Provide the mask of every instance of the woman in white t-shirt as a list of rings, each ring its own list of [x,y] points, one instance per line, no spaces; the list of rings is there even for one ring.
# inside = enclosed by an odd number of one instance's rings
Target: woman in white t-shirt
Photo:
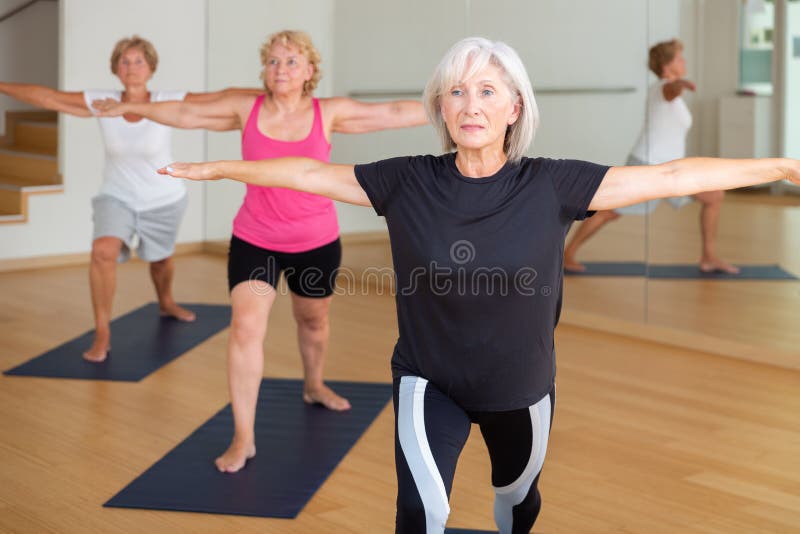
[[[653,165],[684,158],[686,154],[686,136],[692,124],[691,112],[681,96],[684,90],[695,91],[695,84],[684,78],[687,72],[682,43],[676,39],[654,45],[649,52],[649,69],[660,78],[650,86],[647,102],[647,119],[640,135],[627,161],[627,165]],[[688,196],[667,199],[674,207],[679,208],[695,199],[702,204],[700,218],[702,250],[699,268],[703,272],[721,272],[735,274],[739,273],[739,268],[724,261],[716,253],[716,238],[719,215],[724,191],[711,191]],[[606,224],[617,219],[624,214],[645,215],[653,212],[660,201],[656,200],[615,210],[600,211],[580,225],[565,248],[564,267],[567,272],[583,272],[586,268],[575,259],[580,246]]]
[[[174,268],[172,257],[179,224],[186,207],[187,199],[185,186],[180,182],[156,175],[153,170],[171,160],[171,128],[133,114],[127,114],[123,117],[99,119],[105,146],[105,161],[102,185],[98,195],[92,200],[94,227],[90,268],[90,286],[96,326],[93,344],[82,356],[87,360],[99,363],[107,358],[111,344],[109,324],[116,281],[116,263],[126,261],[130,255],[130,249],[136,245],[138,257],[150,263],[150,272],[157,294],[161,313],[182,321],[193,321],[196,314],[176,304],[171,290]],[[0,92],[32,105],[81,117],[93,117],[91,101],[109,97],[128,102],[154,102],[172,100],[202,100],[216,98],[214,94],[195,95],[180,91],[151,91],[146,87],[157,67],[158,55],[151,42],[137,36],[121,39],[114,47],[111,57],[111,70],[119,79],[125,90],[64,92],[37,85],[9,83],[0,83]]]

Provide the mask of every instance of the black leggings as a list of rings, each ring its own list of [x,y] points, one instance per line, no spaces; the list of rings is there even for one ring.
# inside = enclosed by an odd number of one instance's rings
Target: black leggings
[[[489,452],[492,470],[492,482],[495,492],[494,515],[500,534],[529,533],[541,508],[541,499],[537,486],[546,451],[555,400],[554,389],[533,406],[524,409],[502,412],[479,412],[465,411],[426,380],[419,377],[407,376],[394,380],[395,434],[395,451],[398,486],[396,533],[443,533],[449,512],[449,498],[457,461],[469,434],[472,422],[478,424]]]

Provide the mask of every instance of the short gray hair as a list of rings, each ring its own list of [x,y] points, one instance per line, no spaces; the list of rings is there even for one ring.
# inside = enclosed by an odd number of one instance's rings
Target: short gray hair
[[[427,115],[439,134],[445,151],[451,151],[457,147],[448,131],[441,114],[440,101],[445,92],[462,81],[470,78],[490,63],[503,70],[506,82],[512,94],[518,96],[521,107],[520,115],[516,122],[508,127],[504,144],[504,152],[511,162],[518,162],[530,146],[539,122],[539,114],[530,80],[523,64],[516,51],[503,42],[495,42],[479,37],[470,37],[457,42],[445,55],[435,70],[423,93],[423,101]]]

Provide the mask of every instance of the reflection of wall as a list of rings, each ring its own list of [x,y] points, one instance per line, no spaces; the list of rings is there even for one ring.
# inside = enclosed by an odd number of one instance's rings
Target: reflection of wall
[[[718,102],[720,97],[732,95],[736,92],[738,83],[738,53],[739,3],[728,0],[693,0],[684,6],[689,17],[684,17],[682,27],[682,35],[696,35],[695,51],[688,51],[687,60],[696,73],[695,79],[698,89],[691,106],[694,116],[694,124],[687,155],[718,156],[719,134]]]
[[[81,90],[91,88],[119,87],[119,82],[110,74],[108,61],[113,45],[120,37],[138,32],[154,42],[160,54],[159,68],[151,84],[153,88],[183,88],[202,91],[205,81],[205,13],[194,0],[142,0],[131,2],[100,0],[60,0],[61,44],[60,56],[61,74],[60,86],[66,90]],[[29,200],[29,223],[22,225],[0,225],[0,259],[87,252],[90,246],[92,229],[90,199],[97,192],[101,179],[104,149],[96,120],[62,116],[60,132],[61,169],[65,185],[64,194],[37,196]],[[201,184],[190,184],[190,204],[179,235],[180,242],[202,240],[203,216],[203,190]],[[183,159],[200,159],[204,158],[202,134],[198,132],[176,132],[174,138],[175,157]]]
[[[54,2],[40,2],[0,23],[0,80],[42,84],[55,87],[58,81],[58,4]],[[5,132],[5,110],[30,109],[30,106],[0,94],[0,136]],[[0,3],[0,15],[9,12],[19,4],[7,0]]]
[[[796,2],[786,2],[786,41],[784,87],[783,91],[785,108],[783,121],[784,127],[783,155],[795,158],[800,158],[800,4]]]
[[[284,29],[297,29],[306,31],[310,34],[323,59],[322,67],[323,77],[317,91],[317,96],[330,96],[334,71],[333,36],[333,0],[296,0],[289,2],[274,0],[209,0],[208,85],[209,90],[216,90],[231,86],[261,87],[259,48],[269,34]],[[213,240],[227,239],[230,235],[232,220],[241,203],[245,187],[241,184],[227,181],[206,184],[209,199],[206,220],[206,239]],[[241,159],[240,132],[208,133],[208,159]]]

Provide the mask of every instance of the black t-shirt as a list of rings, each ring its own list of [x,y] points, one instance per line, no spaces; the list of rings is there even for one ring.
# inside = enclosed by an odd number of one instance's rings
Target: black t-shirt
[[[415,375],[425,378],[467,410],[503,411],[529,407],[549,392],[555,378],[554,331],[560,313],[563,276],[563,243],[572,221],[586,218],[588,206],[609,167],[581,161],[523,158],[519,164],[508,163],[493,176],[475,179],[463,176],[455,165],[455,155],[400,157],[354,167],[356,176],[378,214],[386,216],[398,289],[396,295],[399,335],[392,359],[393,376]]]

